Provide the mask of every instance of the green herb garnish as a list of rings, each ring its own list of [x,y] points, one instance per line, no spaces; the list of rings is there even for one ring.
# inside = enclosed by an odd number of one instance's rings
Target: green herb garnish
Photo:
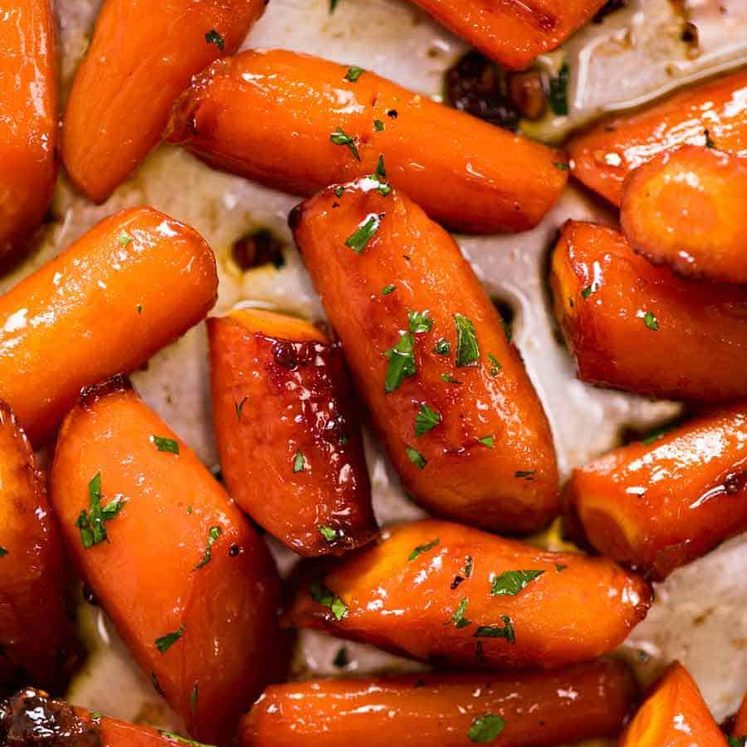
[[[478,439],[481,444],[489,448],[494,448],[495,440],[493,435],[489,435]]]
[[[348,613],[348,607],[340,598],[324,585],[320,582],[314,581],[308,588],[312,600],[329,609],[337,621],[341,621]]]
[[[358,226],[354,232],[348,238],[344,244],[350,248],[358,254],[362,254],[366,247],[377,231],[381,222],[381,215],[371,213],[367,216]]]
[[[437,426],[441,422],[442,418],[441,414],[429,406],[425,403],[421,403],[419,410],[415,418],[415,426],[414,428],[416,436],[420,436],[428,432]]]
[[[101,479],[101,474],[97,474],[88,484],[89,504],[89,511],[83,510],[78,517],[76,524],[80,532],[81,541],[85,549],[89,549],[95,545],[108,540],[105,522],[114,519],[123,507],[126,501],[120,496],[114,499],[106,506],[102,506]]]
[[[388,359],[388,363],[385,380],[385,392],[390,393],[398,389],[401,385],[405,378],[413,376],[417,371],[414,355],[414,339],[410,333],[401,333],[401,337],[395,346],[389,349],[385,354]]]
[[[454,314],[454,320],[457,332],[456,363],[457,367],[464,367],[474,365],[479,359],[480,355],[478,342],[474,326],[470,319],[460,314]]]
[[[520,570],[505,572],[494,578],[491,585],[490,594],[493,596],[514,596],[518,594],[528,585],[546,572],[543,570]]]
[[[568,93],[568,89],[570,70],[568,63],[564,61],[559,70],[557,75],[549,80],[549,93],[548,97],[551,109],[556,115],[565,116],[569,114]]]
[[[179,455],[180,451],[178,442],[173,439],[152,434],[151,439],[158,451],[175,454]]]
[[[510,643],[515,643],[515,633],[510,616],[502,615],[501,619],[504,624],[503,626],[493,625],[479,626],[473,636],[477,638],[504,638]]]
[[[338,537],[339,531],[331,527],[325,525],[321,525],[317,527],[319,532],[322,536],[327,542],[331,542],[335,541]]]
[[[421,311],[408,311],[409,331],[415,334],[419,334],[429,332],[432,328],[433,324],[433,320],[429,315],[429,310]]]
[[[646,311],[642,318],[643,318],[644,323],[649,330],[655,331],[659,331],[659,324],[657,319],[655,315],[650,311]]]
[[[330,136],[330,140],[334,145],[347,146],[357,161],[362,161],[354,138],[346,134],[343,129],[338,127]]]
[[[407,456],[411,463],[415,465],[419,469],[424,469],[427,464],[426,458],[416,449],[412,447],[407,446],[405,451]]]
[[[470,625],[472,623],[465,616],[468,604],[468,598],[464,597],[460,601],[452,617],[452,621],[457,629],[461,629]]]
[[[293,465],[292,470],[294,474],[304,471],[306,468],[306,461],[305,457],[301,451],[297,450],[294,456],[293,461]]]
[[[184,627],[182,624],[177,630],[160,637],[155,640],[155,645],[159,652],[159,653],[163,654],[171,648],[182,636],[184,632]]]
[[[198,570],[205,566],[212,558],[212,546],[222,534],[222,528],[219,526],[210,526],[208,533],[208,537],[203,557],[201,561],[195,566],[194,570]]]
[[[362,76],[365,71],[363,68],[356,66],[352,66],[348,68],[348,69],[344,78],[346,80],[355,83]]]
[[[390,284],[381,289],[381,295],[385,296],[390,294],[396,290],[396,286],[394,284]]]
[[[503,731],[506,725],[505,720],[496,714],[488,713],[476,718],[471,725],[468,734],[469,740],[474,743],[483,744],[494,741]]]
[[[434,539],[422,545],[416,546],[411,552],[408,557],[408,561],[410,562],[414,560],[424,553],[434,548],[440,544],[440,538],[434,538]]]

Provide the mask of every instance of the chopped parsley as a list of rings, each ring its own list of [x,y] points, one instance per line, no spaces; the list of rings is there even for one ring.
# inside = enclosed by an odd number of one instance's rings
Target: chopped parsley
[[[155,645],[159,652],[159,653],[164,654],[181,638],[184,632],[184,627],[182,624],[177,630],[160,637],[155,640]]]
[[[489,369],[489,374],[492,376],[496,376],[502,369],[502,365],[495,355],[492,352],[487,355],[491,365]]]
[[[471,742],[481,744],[489,743],[495,740],[503,731],[506,725],[506,721],[497,714],[488,713],[474,719],[468,732],[468,737]]]
[[[345,133],[343,129],[338,127],[330,136],[330,140],[333,144],[348,147],[356,160],[361,161],[360,153],[359,153],[355,139]]]
[[[355,83],[362,76],[365,71],[363,68],[356,66],[352,66],[348,68],[348,69],[344,78],[346,80]]]
[[[493,435],[489,435],[478,439],[480,440],[478,441],[483,445],[489,448],[494,448],[495,442]]]
[[[429,406],[425,403],[421,403],[419,410],[415,418],[415,424],[414,428],[416,436],[420,436],[428,432],[437,426],[441,422],[442,418],[441,414]]]
[[[120,246],[124,247],[130,244],[133,240],[133,236],[124,230],[119,233],[117,240]]]
[[[461,629],[470,625],[471,621],[466,618],[465,615],[468,605],[468,597],[463,597],[460,601],[455,611],[452,616],[452,622],[457,629]]]
[[[436,343],[433,348],[433,352],[438,355],[448,355],[451,349],[451,346],[449,342],[443,338],[440,338]]]
[[[156,435],[152,435],[150,439],[156,447],[158,451],[175,454],[179,455],[180,451],[178,442],[173,439]]]
[[[339,531],[329,526],[323,525],[317,526],[317,528],[322,537],[328,542],[332,542],[339,538]]]
[[[335,196],[339,198],[342,197],[345,192],[345,187],[343,186],[339,186],[335,187],[334,192]]]
[[[222,528],[219,526],[211,526],[208,532],[208,536],[204,553],[202,560],[195,566],[194,570],[199,570],[212,560],[212,546],[222,534]]]
[[[385,380],[385,392],[390,393],[398,389],[401,385],[405,378],[413,376],[417,371],[413,349],[414,341],[413,336],[408,333],[401,333],[401,337],[395,346],[386,351],[385,355],[388,359],[388,363]]]
[[[461,384],[461,381],[458,380],[451,375],[447,373],[442,373],[440,377],[444,382],[457,385]]]
[[[655,331],[659,331],[659,324],[657,319],[655,315],[650,311],[646,311],[643,315],[643,319],[644,323],[649,330]]]
[[[205,39],[208,44],[213,44],[217,47],[222,51],[225,49],[225,41],[222,35],[215,29],[211,29],[210,31],[205,34]]]
[[[589,298],[596,289],[594,285],[595,284],[591,284],[582,289],[581,295],[585,300]]]
[[[747,747],[747,736],[732,736],[728,738],[728,747]]]
[[[554,114],[561,116],[565,116],[569,114],[568,93],[568,89],[570,69],[567,61],[564,61],[559,70],[557,75],[550,79],[548,97],[550,106]]]
[[[382,181],[387,179],[387,173],[384,161],[383,155],[379,155],[375,172],[375,176],[378,180]]]
[[[381,295],[385,296],[390,294],[396,290],[396,286],[394,284],[390,284],[381,289]]]
[[[534,479],[536,472],[535,470],[517,470],[515,473],[515,477],[518,479],[524,479],[530,481]]]
[[[405,451],[407,456],[411,463],[415,465],[420,470],[424,469],[427,464],[427,459],[416,449],[410,446],[407,446]]]
[[[88,484],[89,504],[89,511],[82,510],[75,524],[79,528],[81,541],[85,549],[89,549],[95,545],[108,540],[105,522],[114,519],[124,506],[126,500],[120,496],[114,499],[106,506],[102,506],[101,479],[101,474],[97,473]]]
[[[504,626],[495,625],[479,626],[474,634],[475,638],[504,638],[510,643],[515,643],[515,632],[511,618],[508,616],[504,615],[500,617]]]
[[[348,608],[342,599],[320,582],[314,581],[308,588],[312,600],[329,609],[336,620],[341,621],[348,613]]]
[[[355,231],[348,238],[344,244],[350,248],[358,254],[362,254],[368,244],[378,230],[380,225],[382,216],[378,214],[373,213],[365,217],[358,225]]]
[[[240,402],[234,404],[235,411],[237,420],[241,420],[243,409],[249,397],[245,396]]]
[[[569,164],[565,162],[553,162],[553,166],[557,169],[561,171],[568,171],[569,169]]]
[[[205,744],[180,735],[174,732],[165,730],[158,730],[159,735],[169,740],[179,743],[196,747],[209,747]]]
[[[454,314],[454,320],[457,332],[456,355],[456,363],[457,367],[464,367],[473,365],[478,361],[480,356],[479,347],[474,326],[470,319],[460,314]]]
[[[435,538],[424,544],[415,547],[411,552],[408,557],[408,563],[418,558],[422,554],[434,548],[440,544],[440,538]]]
[[[385,130],[384,122],[379,119],[374,119],[374,127],[375,131],[380,132]]]
[[[292,469],[294,474],[297,473],[302,472],[306,469],[307,463],[304,454],[299,450],[297,450],[294,456],[293,461],[293,465]]]
[[[0,558],[7,556],[9,553],[9,552],[5,547],[1,547],[0,545]]]
[[[565,571],[568,567],[568,566],[563,564],[559,564],[555,563],[555,568],[558,573]]]
[[[429,315],[429,310],[421,311],[408,311],[409,331],[415,334],[419,334],[429,332],[432,328],[433,324],[433,320]]]
[[[518,594],[532,582],[545,573],[545,570],[518,570],[516,571],[507,571],[494,578],[492,582],[490,592],[491,596],[514,596]]]

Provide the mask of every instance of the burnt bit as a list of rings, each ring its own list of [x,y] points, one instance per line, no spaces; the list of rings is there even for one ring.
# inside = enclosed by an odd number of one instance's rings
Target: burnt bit
[[[284,267],[285,261],[283,253],[284,243],[279,239],[268,228],[260,228],[246,234],[235,241],[232,247],[231,254],[233,260],[243,272],[265,265],[271,264],[276,268]]]
[[[623,9],[627,7],[629,3],[629,0],[608,0],[608,2],[596,13],[592,19],[592,23],[599,24],[603,22],[606,17],[615,12]]]

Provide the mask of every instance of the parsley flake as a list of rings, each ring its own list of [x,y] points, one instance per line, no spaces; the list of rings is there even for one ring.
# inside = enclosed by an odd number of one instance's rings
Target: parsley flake
[[[434,548],[440,544],[440,538],[435,538],[424,544],[415,547],[411,552],[408,557],[408,563],[418,558],[422,554]]]
[[[159,735],[169,740],[194,747],[209,747],[205,744],[180,735],[174,732],[165,730],[158,730]]]
[[[89,511],[82,510],[76,522],[84,549],[89,549],[95,545],[108,540],[105,522],[114,519],[123,507],[126,501],[121,496],[114,499],[106,506],[102,506],[101,479],[101,474],[97,473],[88,484],[89,502]]]
[[[348,147],[356,160],[361,161],[360,153],[359,153],[355,139],[345,133],[343,129],[338,127],[330,136],[330,140],[333,144]]]
[[[348,608],[342,599],[320,582],[314,581],[308,588],[312,600],[329,609],[337,621],[341,621],[348,613]]]
[[[385,127],[383,121],[379,119],[374,119],[374,123],[373,121],[375,131],[379,132],[384,131]]]
[[[155,645],[160,654],[164,654],[181,638],[184,632],[184,627],[182,624],[177,630],[160,637],[155,640]]]
[[[396,290],[396,286],[394,284],[390,284],[381,289],[381,295],[385,296],[390,294]]]
[[[375,177],[379,180],[387,180],[387,173],[384,161],[383,155],[379,155],[375,172]]]
[[[591,284],[582,289],[581,295],[585,300],[589,298],[596,289],[594,285],[595,284]]]
[[[427,459],[416,449],[407,445],[405,452],[410,462],[416,466],[420,470],[424,469],[427,464]]]
[[[655,331],[659,331],[659,324],[657,319],[655,315],[650,311],[646,311],[642,316],[645,326],[650,330]]]
[[[415,334],[419,334],[429,332],[432,328],[433,324],[433,320],[429,315],[429,310],[421,311],[408,311],[409,331]]]
[[[5,547],[1,547],[0,545],[0,558],[7,556],[9,553],[9,552]]]
[[[494,448],[495,440],[493,435],[488,435],[478,439],[481,444],[489,448]]]
[[[468,597],[463,597],[460,601],[455,611],[452,616],[452,622],[457,629],[461,629],[470,625],[471,621],[466,618],[465,615],[468,605]]]
[[[493,625],[479,626],[473,636],[477,638],[504,638],[510,643],[515,643],[515,632],[511,618],[508,616],[504,615],[500,617],[504,626]]]
[[[473,365],[478,361],[480,356],[479,347],[474,326],[470,319],[460,314],[454,314],[454,320],[457,332],[457,336],[456,363],[457,367],[465,367]]]
[[[123,247],[129,245],[133,240],[133,236],[124,230],[120,232],[117,238],[118,244]]]
[[[419,410],[415,418],[415,424],[414,428],[416,436],[420,436],[428,432],[437,426],[441,422],[442,418],[441,414],[429,406],[425,403],[421,403]]]
[[[303,453],[299,450],[297,450],[294,456],[293,461],[293,474],[297,473],[302,472],[306,469],[307,465],[305,457]]]
[[[179,454],[180,452],[179,443],[173,439],[156,435],[152,435],[150,439],[154,444],[158,451],[175,454]]]
[[[536,470],[517,470],[515,473],[515,478],[520,479],[524,479],[529,481],[533,480],[536,474]]]
[[[203,557],[201,561],[195,566],[194,570],[198,570],[208,564],[212,558],[212,546],[222,534],[222,528],[219,526],[210,526],[208,533],[208,537]]]
[[[339,532],[335,529],[329,526],[321,525],[317,527],[319,532],[322,536],[327,542],[333,542],[338,538]]]
[[[348,68],[344,79],[355,84],[365,71],[363,68],[356,66],[352,66]]]
[[[221,34],[215,29],[211,29],[210,31],[205,34],[205,41],[210,44],[213,44],[220,49],[222,52],[225,48],[225,41]]]
[[[388,363],[385,380],[385,392],[390,393],[398,389],[401,385],[405,378],[413,376],[417,371],[414,354],[414,340],[412,335],[408,333],[401,333],[401,337],[395,346],[386,351],[385,355],[388,359]]]
[[[471,725],[468,734],[469,740],[474,743],[483,744],[494,741],[503,731],[506,725],[505,720],[496,714],[488,713],[476,718]]]
[[[516,571],[508,571],[501,574],[493,579],[490,591],[491,596],[516,596],[533,581],[545,573],[545,570],[520,570]]]
[[[494,377],[502,370],[502,365],[495,355],[492,352],[487,355],[491,365],[489,369],[489,374]]]
[[[433,348],[433,352],[438,355],[448,355],[451,349],[451,346],[449,342],[443,338],[440,338],[436,343]]]
[[[370,241],[378,230],[380,225],[382,216],[378,214],[372,213],[367,216],[358,225],[355,231],[348,238],[344,244],[350,248],[358,254],[362,254]]]
[[[555,77],[551,78],[549,82],[549,90],[548,97],[551,108],[554,114],[561,116],[565,116],[569,114],[568,94],[568,90],[570,71],[567,61],[564,61]]]

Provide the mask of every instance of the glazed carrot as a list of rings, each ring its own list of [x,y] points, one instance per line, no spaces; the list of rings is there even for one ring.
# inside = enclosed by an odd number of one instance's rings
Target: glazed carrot
[[[729,537],[747,529],[747,482],[744,471],[747,460],[747,403],[742,403],[716,413],[698,418],[665,434],[653,442],[636,442],[620,448],[574,471],[566,489],[569,508],[579,519],[589,542],[603,554],[660,580],[678,567],[698,558]]]
[[[619,205],[621,198],[623,182],[628,173],[662,153],[673,150],[684,144],[704,145],[711,144],[723,151],[738,154],[747,153],[747,70],[742,70],[676,93],[660,102],[637,111],[606,119],[572,139],[567,146],[574,176],[612,202]]]
[[[266,6],[266,0],[167,0],[155,3],[144,0],[105,0],[98,16],[90,45],[75,77],[64,118],[62,137],[62,156],[66,169],[76,187],[95,202],[102,202],[133,172],[148,153],[161,139],[174,101],[188,87],[191,77],[219,57],[234,53]]]
[[[710,713],[695,682],[686,670],[679,663],[673,663],[667,670],[628,727],[620,742],[618,747],[726,747],[726,740]]]
[[[401,526],[385,533],[383,542],[347,558],[327,573],[313,574],[300,587],[285,622],[296,627],[318,629],[433,663],[446,663],[453,666],[499,669],[553,668],[591,659],[614,649],[645,615],[652,599],[649,585],[640,578],[619,568],[610,560],[569,553],[552,553],[464,526],[431,519]]]
[[[558,478],[551,434],[543,409],[515,349],[507,339],[496,310],[453,239],[401,193],[368,178],[342,187],[330,188],[304,203],[290,216],[297,243],[374,420],[409,493],[430,510],[464,522],[513,533],[530,532],[543,526],[559,511]]]
[[[742,701],[734,723],[732,732],[735,738],[743,740],[742,744],[738,743],[733,747],[744,747],[744,744],[747,743],[747,694]]]
[[[0,154],[0,263],[5,264],[17,258],[20,250],[41,223],[52,196],[56,178],[55,146],[57,137],[57,58],[54,22],[50,0],[16,0],[0,12]]]
[[[353,679],[315,680],[270,686],[243,720],[239,743],[245,747],[341,747],[362,743],[369,747],[388,747],[393,744],[406,744],[411,747],[468,747],[476,742],[504,745],[543,747],[586,739],[617,736],[632,706],[636,688],[630,670],[620,661],[602,660],[555,672],[516,675],[432,674]]]
[[[743,283],[747,282],[747,226],[743,209],[747,201],[747,161],[736,156],[699,146],[684,146],[679,149],[667,152],[633,171],[625,184],[622,198],[621,221],[623,232],[633,248],[656,264],[668,264],[684,275],[702,276],[713,280]]]
[[[279,580],[272,560],[262,541],[199,459],[120,379],[86,391],[66,419],[59,436],[51,476],[51,497],[69,550],[83,576],[135,658],[198,740],[224,742],[231,734],[239,715],[264,686],[283,672],[284,643],[277,626]]]
[[[120,372],[128,372],[143,364],[149,357],[200,321],[215,302],[217,287],[215,261],[209,246],[194,230],[148,207],[125,210],[104,220],[58,256],[0,297],[0,396],[10,404],[35,446],[50,438],[66,412],[72,407],[81,388]]]
[[[28,680],[50,687],[60,687],[72,638],[72,626],[65,607],[61,546],[57,527],[50,517],[44,478],[37,469],[31,446],[7,405],[0,403],[0,652],[0,692],[6,692]]]
[[[535,58],[558,47],[574,32],[590,20],[597,11],[605,4],[606,0],[542,0],[529,3],[523,0],[438,0],[413,0],[439,21],[485,54],[508,68],[521,69],[528,67]]]
[[[565,158],[558,152],[444,106],[367,71],[280,49],[261,52],[251,50],[218,62],[196,78],[175,109],[170,140],[182,144],[209,164],[295,194],[310,195],[326,186],[375,173],[380,155],[393,185],[405,192],[435,219],[461,231],[484,233],[527,230],[537,224],[558,198],[568,177]]]
[[[213,414],[223,475],[233,499],[264,528],[294,551],[305,556],[339,554],[373,540],[376,530],[361,434],[354,410],[347,373],[339,346],[331,343],[323,333],[307,321],[257,309],[236,309],[225,317],[208,320],[210,347]]]
[[[633,252],[621,234],[596,224],[570,221],[564,226],[552,260],[551,280],[556,314],[578,366],[579,378],[595,384],[657,396],[696,401],[720,401],[744,397],[747,393],[747,376],[741,361],[747,350],[747,327],[743,310],[747,301],[747,289],[733,284],[699,283],[683,280],[666,268],[657,268]]]

